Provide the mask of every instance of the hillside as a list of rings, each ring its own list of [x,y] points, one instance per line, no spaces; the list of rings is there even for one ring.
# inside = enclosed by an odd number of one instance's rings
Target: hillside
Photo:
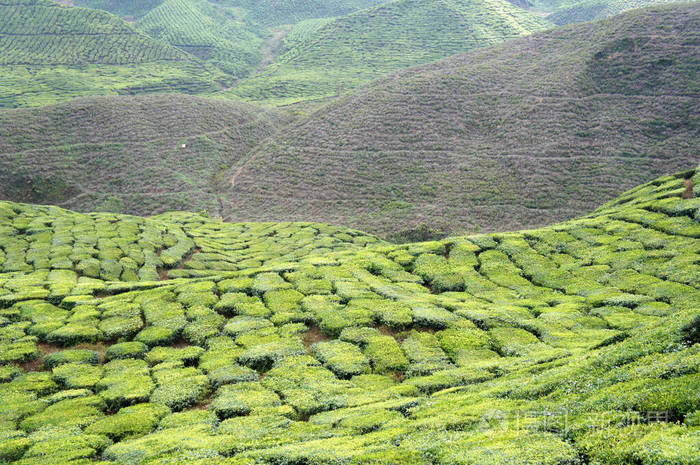
[[[261,110],[248,104],[177,95],[155,95],[132,97],[93,97],[36,109],[21,109],[0,111],[0,199],[56,204],[84,210],[105,210],[153,214],[175,209],[206,210],[214,214],[221,214],[217,196],[220,184],[227,181],[224,173],[259,142],[273,134],[286,118],[274,111]]]
[[[390,0],[210,0],[214,3],[239,8],[246,11],[248,19],[256,23],[269,27],[295,24],[308,19],[317,18],[342,16],[389,1]]]
[[[163,0],[69,0],[69,3],[73,3],[75,6],[108,11],[122,17],[134,19],[138,18],[144,15],[154,8],[161,4]]]
[[[246,20],[264,27],[272,27],[294,24],[304,20],[313,18],[342,16],[352,12],[382,3],[388,0],[208,0],[209,4],[223,8],[234,8],[242,12]],[[167,0],[74,0],[75,5],[108,11],[123,17],[140,18]]]
[[[582,1],[566,2],[559,3],[552,13],[545,17],[554,24],[561,25],[589,21],[610,17],[631,9],[646,7],[659,4],[672,3],[679,0],[586,0]]]
[[[216,82],[224,77],[220,72],[208,69],[181,50],[168,46],[140,33],[124,21],[108,13],[88,9],[63,7],[49,0],[10,0],[0,5],[0,59],[0,107],[13,107],[25,105],[41,105],[80,96],[175,90],[185,92],[211,92],[221,87]]]
[[[236,79],[246,77],[269,62],[273,57],[265,57],[268,42],[276,43],[290,25],[306,19],[345,15],[353,11],[377,4],[384,0],[338,0],[330,1],[304,0],[269,1],[227,0],[161,0],[146,2],[91,0],[78,0],[77,5],[106,10],[128,18],[136,18],[135,27],[148,35],[194,55],[209,65],[214,66]]]
[[[436,465],[695,464],[700,453],[700,291],[700,269],[696,263],[700,246],[700,176],[692,171],[660,178],[628,192],[584,218],[536,230],[461,237],[436,242],[390,245],[357,231],[314,223],[224,224],[195,214],[171,213],[148,219],[111,214],[80,214],[56,208],[0,202],[0,461],[23,465],[53,463],[243,465],[265,464]]]
[[[348,225],[380,234],[396,233],[425,223],[447,231],[487,231],[532,227],[582,214],[637,184],[671,169],[679,169],[698,162],[700,95],[700,51],[696,33],[700,28],[700,6],[696,3],[652,8],[625,13],[613,19],[556,29],[395,74],[325,106],[256,150],[247,162],[231,171],[232,185],[224,200],[225,217],[235,220],[314,220]]]
[[[268,104],[285,104],[307,99],[333,96],[401,68],[429,62],[471,49],[495,44],[510,38],[546,28],[550,23],[503,0],[400,0],[386,3],[326,22],[301,23],[303,34],[294,30],[282,42],[281,55],[258,75],[241,82],[231,91],[232,95],[255,101],[264,101]]]
[[[235,9],[221,7],[205,0],[166,0],[149,12],[136,23],[137,27],[148,35],[182,49],[215,66],[236,78],[246,77],[260,64],[263,39],[267,35],[266,31],[244,21],[244,14]]]

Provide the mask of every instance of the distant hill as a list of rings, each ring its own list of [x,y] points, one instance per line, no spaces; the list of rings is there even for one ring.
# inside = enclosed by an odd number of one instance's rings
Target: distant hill
[[[572,1],[556,2],[556,6],[553,12],[545,17],[554,24],[561,25],[589,21],[613,16],[627,10],[646,7],[658,4],[672,3],[679,0],[586,0],[582,1]]]
[[[507,39],[550,27],[550,23],[503,0],[397,0],[326,22],[306,22],[294,28],[283,42],[280,56],[259,74],[238,84],[230,93],[254,101],[265,101],[270,104],[284,104],[306,99],[333,96],[388,73],[406,67],[429,62],[471,49],[495,44]]]
[[[11,0],[0,5],[0,72],[0,107],[45,104],[85,95],[159,91],[210,92],[220,88],[215,81],[225,79],[220,71],[206,68],[183,51],[155,40],[139,32],[126,22],[106,12],[80,8],[68,8],[48,0]]]
[[[315,18],[343,16],[358,10],[388,2],[390,0],[210,0],[212,3],[245,9],[249,19],[263,25],[271,27],[294,24],[304,20]]]
[[[113,13],[122,17],[137,18],[142,16],[152,9],[156,7],[164,1],[162,0],[73,0],[72,2],[77,6],[108,11]]]
[[[0,198],[29,202],[58,204],[82,210],[104,210],[153,214],[172,209],[208,210],[215,215],[220,211],[217,195],[218,186],[227,180],[224,173],[261,140],[271,135],[284,120],[277,112],[258,109],[248,104],[183,96],[156,95],[132,97],[101,97],[82,99],[49,107],[0,111]]]
[[[223,201],[227,217],[236,220],[270,220],[311,218],[386,234],[414,228],[423,223],[449,231],[510,229],[537,226],[583,213],[634,185],[671,169],[680,169],[698,163],[700,135],[700,45],[696,35],[700,27],[700,4],[679,4],[624,13],[612,19],[542,32],[485,50],[475,51],[388,77],[324,107],[257,150],[243,167],[231,172],[234,184]]]
[[[237,79],[247,76],[271,61],[271,57],[266,57],[266,50],[270,48],[269,43],[276,44],[289,26],[300,21],[313,18],[340,16],[380,3],[385,0],[337,0],[329,1],[307,0],[154,0],[143,2],[104,0],[77,0],[77,5],[106,10],[127,18],[135,19],[134,26],[141,31],[161,41],[186,51]],[[285,27],[278,31],[279,26]]]
[[[223,8],[236,8],[246,16],[248,20],[266,27],[271,27],[296,23],[310,18],[342,16],[358,10],[385,2],[389,0],[207,0],[211,5]],[[105,10],[121,16],[138,19],[168,0],[74,0],[75,5],[91,8]],[[195,0],[191,3],[202,3]]]
[[[205,0],[165,0],[162,4],[150,11],[136,23],[136,27],[155,38],[184,50],[213,65],[236,78],[245,77],[260,64],[262,58],[260,49],[267,32],[258,26],[248,23],[244,18],[245,14],[239,10],[221,6]]]

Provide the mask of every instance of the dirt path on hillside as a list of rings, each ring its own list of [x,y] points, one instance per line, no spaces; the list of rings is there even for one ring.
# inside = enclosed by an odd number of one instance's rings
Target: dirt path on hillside
[[[257,74],[261,72],[263,68],[271,64],[278,55],[282,40],[286,36],[289,31],[281,29],[273,31],[273,34],[263,42],[261,49],[262,58],[260,64],[254,74]]]
[[[693,198],[694,194],[694,188],[692,179],[686,179],[685,182],[686,190],[682,193],[681,197],[684,199],[689,199]]]

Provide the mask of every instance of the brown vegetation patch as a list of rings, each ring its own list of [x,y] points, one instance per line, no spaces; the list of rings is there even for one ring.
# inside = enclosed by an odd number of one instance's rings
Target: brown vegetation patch
[[[314,344],[320,342],[327,342],[333,339],[327,335],[315,324],[310,324],[306,333],[304,333],[303,342],[304,346],[308,349],[310,347]]]
[[[693,183],[692,179],[686,179],[685,182],[686,187],[685,191],[680,196],[684,199],[689,199],[693,198],[694,195],[693,190]]]

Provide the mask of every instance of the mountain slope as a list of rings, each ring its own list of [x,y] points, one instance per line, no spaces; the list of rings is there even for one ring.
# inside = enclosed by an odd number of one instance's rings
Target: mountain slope
[[[140,33],[127,23],[110,14],[96,10],[63,7],[49,0],[11,0],[0,5],[0,47],[3,51],[0,61],[0,72],[4,78],[0,81],[0,107],[44,104],[85,95],[174,90],[189,92],[206,90],[212,91],[219,87],[215,80],[222,78],[221,73],[207,69],[182,51],[164,44]]]
[[[266,31],[257,26],[243,22],[243,15],[240,11],[221,7],[204,0],[197,1],[189,0],[166,0],[161,4],[152,10],[137,22],[136,26],[148,35],[187,51],[217,67],[236,78],[245,77],[258,66],[261,60],[260,50]]]
[[[692,171],[657,179],[638,187],[586,217],[537,230],[465,237],[395,246],[356,231],[314,223],[270,224],[225,224],[192,214],[172,213],[149,219],[110,214],[80,214],[56,208],[0,202],[0,453],[4,462],[25,465],[52,463],[246,465],[258,464],[451,465],[695,464],[700,453],[698,412],[700,408],[700,269],[696,263],[700,246],[700,175]]]
[[[676,2],[679,0],[574,0],[557,0],[553,1],[547,0],[535,0],[527,2],[526,8],[530,8],[547,14],[546,19],[557,25],[561,25],[595,20],[610,17],[618,14],[624,11],[656,5]]]
[[[319,2],[314,0],[260,1],[251,2],[246,0],[175,0],[153,1],[144,3],[84,0],[76,4],[105,10],[124,16],[138,18],[134,25],[141,31],[152,37],[186,51],[237,79],[245,77],[267,63],[263,63],[264,40],[284,33],[284,29],[276,28],[311,18],[343,15],[381,2],[381,0],[341,0]]]
[[[163,0],[71,0],[76,6],[94,9],[98,9],[108,11],[122,17],[135,18],[141,17],[154,8],[161,4]]]
[[[270,27],[294,24],[305,20],[314,18],[342,16],[386,2],[387,0],[266,0],[214,0],[215,3],[236,7],[246,10],[248,18],[252,21]]]
[[[402,0],[394,1],[342,17],[330,22],[319,24],[298,41],[288,39],[283,46],[283,53],[257,76],[239,83],[232,93],[250,100],[264,100],[270,103],[287,103],[305,99],[332,96],[395,70],[413,65],[425,63],[457,53],[497,43],[506,39],[546,28],[551,24],[502,0]]]
[[[670,168],[678,169],[698,161],[700,89],[698,85],[700,9],[697,3],[632,11],[612,19],[543,32],[482,51],[476,51],[388,77],[324,107],[255,152],[248,163],[230,176],[235,180],[224,203],[229,219],[313,219],[347,224],[377,233],[394,233],[426,223],[451,231],[532,227],[586,212],[621,192]]]
[[[158,213],[168,209],[207,209],[213,213],[219,212],[220,206],[217,200],[218,185],[226,180],[221,175],[259,142],[273,133],[285,120],[279,113],[259,109],[247,104],[183,96],[156,95],[132,97],[95,97],[38,109],[19,109],[0,112],[0,198],[41,203],[52,203],[86,210],[103,209],[127,212]]]

